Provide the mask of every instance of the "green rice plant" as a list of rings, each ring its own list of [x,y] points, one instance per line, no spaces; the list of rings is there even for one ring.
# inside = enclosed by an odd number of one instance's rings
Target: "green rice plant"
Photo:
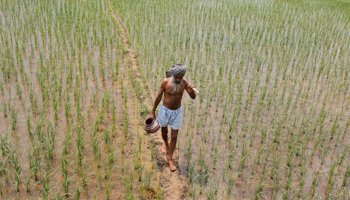
[[[4,162],[2,166],[3,181],[4,179],[6,184],[10,184],[10,178],[12,181],[12,177],[8,168],[7,167],[7,163]],[[6,162],[7,160],[9,158],[6,158]]]
[[[0,86],[1,95],[4,96],[4,92],[3,83],[1,81]]]
[[[21,181],[21,174],[22,168],[19,163],[18,156],[16,153],[13,153],[12,158],[13,165],[16,176],[16,191],[19,192],[20,190],[19,185],[20,187]]]
[[[347,182],[348,178],[350,175],[350,162],[348,162],[346,168],[342,183],[342,186],[345,186]]]
[[[109,126],[104,132],[105,139],[105,143],[108,144],[110,144],[111,140],[110,132],[109,128],[110,130]]]
[[[159,184],[157,189],[156,200],[164,199],[163,197],[162,199],[163,190],[163,186],[162,188],[160,184]]]
[[[82,187],[78,186],[80,187],[77,187],[76,192],[76,199],[79,200],[81,196],[83,188],[82,190]]]
[[[52,126],[50,121],[47,126],[47,137],[49,141],[47,149],[47,155],[49,167],[51,164],[51,162],[53,159],[55,144],[55,132]]]
[[[234,181],[236,177],[232,175],[228,175],[228,179],[227,192],[228,196],[230,196],[232,192]]]
[[[261,177],[259,177],[259,181],[258,186],[255,192],[255,196],[254,199],[259,199],[260,196],[263,191],[264,184],[264,180],[266,173],[267,165],[264,165],[263,171]]]
[[[11,109],[11,128],[14,132],[16,130],[17,120],[19,110],[13,107]]]
[[[215,148],[214,152],[213,165],[212,163],[213,169],[216,169],[216,166],[219,158],[218,157],[220,150],[218,145],[216,145]],[[189,162],[190,161],[186,162],[189,163]]]
[[[267,147],[263,146],[259,149],[258,154],[255,160],[255,164],[253,165],[259,165],[260,163],[260,161],[261,157],[266,150],[266,148]]]
[[[26,179],[26,184],[25,182],[26,188],[26,192],[29,193],[30,191],[30,186],[31,174],[29,174]]]
[[[278,192],[282,186],[278,177],[278,174],[275,173],[273,176],[273,186],[272,184],[273,192],[273,198],[276,198]]]
[[[320,173],[319,170],[316,172],[314,172],[314,177],[312,183],[312,187],[310,191],[311,193],[311,197],[314,197],[315,193],[315,191],[318,185],[320,180],[319,173]]]
[[[261,143],[264,143],[264,140],[268,132],[268,127],[265,125],[261,131]]]
[[[104,116],[103,107],[102,105],[99,111],[99,122],[102,123],[103,123],[105,117]]]
[[[58,119],[59,107],[59,105],[62,103],[58,100],[55,100],[54,103],[54,110],[55,114],[54,115],[54,119],[57,120]]]
[[[3,157],[9,157],[11,152],[10,149],[10,143],[8,137],[8,132],[5,132],[5,134],[1,135],[1,141],[0,145],[1,153]]]
[[[64,179],[62,183],[64,190],[64,192],[67,198],[69,195],[69,187],[71,180],[71,178],[64,174]]]
[[[140,162],[135,159],[134,162],[134,169],[137,173],[137,179],[140,183],[142,180],[142,171],[144,167],[145,166],[142,166],[141,162]]]
[[[243,168],[245,164],[246,158],[247,160],[248,153],[250,148],[246,146],[248,145],[245,143],[243,143],[242,150],[242,156],[239,163],[238,172],[238,174],[239,178],[242,174]]]
[[[333,126],[331,132],[331,141],[333,139],[335,132],[338,127],[339,119],[339,115],[337,115],[334,121]]]
[[[308,166],[309,165],[306,164],[302,165],[300,172],[300,178],[301,176],[299,184],[298,192],[297,194],[298,198],[302,198],[303,193],[303,189],[305,184],[308,173],[307,170],[308,170]]]
[[[30,137],[31,142],[33,145],[33,137],[31,129],[31,123],[30,119],[31,119],[30,113],[28,113],[27,118],[27,122],[26,120],[27,124],[26,122],[27,128],[27,130]]]
[[[69,95],[68,94],[66,99],[65,103],[66,101],[65,106],[65,113],[67,124],[69,120],[69,115],[71,111],[71,104]]]
[[[346,145],[343,150],[342,153],[338,158],[338,165],[341,166],[342,166],[343,162],[348,154],[349,149],[349,145]]]
[[[30,105],[31,110],[33,113],[37,113],[38,111],[38,100],[36,94],[33,93],[35,93],[32,87],[31,87],[29,95]]]
[[[2,103],[2,107],[3,113],[5,118],[7,118],[8,114],[8,107],[6,102],[4,100]]]
[[[202,168],[204,164],[205,160],[204,159],[204,151],[203,142],[201,142],[199,150],[198,161],[199,171],[200,171],[204,170]]]
[[[291,167],[289,167],[289,170],[285,186],[285,191],[283,195],[283,199],[288,199],[289,197],[290,192],[292,184],[293,179],[292,176],[292,172],[293,168]]]
[[[123,176],[122,177],[124,185],[126,191],[125,198],[129,200],[130,199],[134,199],[133,188],[134,176],[131,174],[127,174]]]
[[[50,191],[50,185],[48,175],[46,172],[44,175],[43,173],[43,180],[44,194],[44,198],[47,199],[49,195]]]
[[[22,100],[22,90],[18,82],[16,84],[16,92],[20,99]]]
[[[106,186],[106,199],[109,200],[110,198],[110,191],[113,186],[113,184],[111,180],[111,177],[108,181],[107,185]]]
[[[316,151],[317,147],[320,142],[321,139],[318,137],[316,137],[314,141],[313,149],[312,152],[310,160],[312,160],[313,157]]]
[[[95,160],[97,160],[98,156],[98,152],[99,146],[97,138],[97,136],[95,136],[93,140],[93,151]]]
[[[295,158],[295,153],[297,150],[297,149],[295,146],[294,148],[290,149],[288,154],[287,157],[287,166],[290,167],[291,167],[292,164]]]
[[[78,157],[77,155],[78,161],[78,166],[81,167],[83,163],[83,157],[84,159],[83,151],[83,147],[79,146],[77,147],[78,153],[77,151]]]
[[[207,189],[206,195],[207,199],[216,199],[218,194],[219,186],[219,185],[215,179],[211,179],[210,184],[209,182],[210,186],[208,191]]]
[[[124,127],[123,132],[124,133],[124,137],[126,137],[128,133],[129,123],[129,119],[128,115],[125,114],[123,117],[123,119],[124,125],[123,123]],[[132,137],[131,138],[132,140]]]
[[[192,186],[192,190],[191,193],[193,199],[198,199],[199,197],[198,198],[199,195],[197,191],[197,187],[196,186]]]
[[[345,135],[350,125],[350,118],[348,118],[348,119],[345,126],[343,133],[342,139],[344,140]],[[339,133],[339,135],[340,135],[340,134]]]
[[[123,155],[125,152],[125,148],[124,150],[125,144],[125,137],[122,137],[121,146],[121,151]],[[152,155],[152,152],[151,153]]]
[[[328,180],[328,194],[331,194],[332,192],[335,181],[335,178],[334,177],[337,164],[337,162],[333,162],[333,163],[330,169],[330,172]]]
[[[227,164],[226,162],[227,169],[232,169],[232,165],[235,158],[234,156],[235,154],[235,146],[233,146],[230,151],[228,157]],[[244,159],[244,156],[246,156],[246,154],[242,154],[242,158],[241,159],[239,168],[240,170],[241,165],[242,165],[245,165],[244,164],[246,157]],[[241,153],[245,152],[243,153],[247,153],[245,149],[241,151],[243,152]],[[242,168],[244,167],[242,166]],[[243,145],[244,147],[244,144]]]
[[[116,131],[116,120],[117,112],[116,101],[115,103],[113,99],[113,111],[112,116],[113,122],[112,129],[112,133],[115,133]]]
[[[321,164],[322,166],[327,156],[330,152],[329,153],[330,143],[328,143],[328,145],[324,148],[322,150],[322,157]]]
[[[196,171],[195,170],[194,164],[191,164],[189,168],[187,173],[188,173],[189,180],[191,184],[195,183],[198,177],[198,175]]]
[[[38,173],[40,169],[41,160],[41,156],[40,151],[41,147],[39,143],[35,143],[37,144],[33,146],[33,168],[32,170],[34,175],[35,181],[38,181]]]
[[[144,172],[144,177],[146,177],[142,180],[144,180],[145,188],[148,189],[150,188],[152,173],[152,171],[148,170],[146,170],[142,171]]]

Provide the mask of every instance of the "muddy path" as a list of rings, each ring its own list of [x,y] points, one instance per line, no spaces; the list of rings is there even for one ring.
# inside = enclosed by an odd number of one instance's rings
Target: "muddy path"
[[[160,150],[163,144],[164,144],[161,135],[161,130],[148,136],[146,144],[150,152],[151,147],[154,146],[156,151],[156,155],[154,161],[156,162],[155,169],[158,173],[158,182],[161,187],[162,192],[161,196],[165,199],[183,199],[189,196],[187,190],[185,177],[184,177],[179,168],[174,172],[171,171],[166,161],[166,156],[162,154]],[[137,57],[137,53],[133,50],[132,46],[127,29],[122,22],[111,2],[108,2],[110,13],[115,20],[117,28],[119,32],[120,37],[125,50],[125,55],[127,59],[127,66],[129,69],[129,75],[132,80],[133,84],[133,89],[136,90],[137,97],[140,101],[139,100],[141,110],[146,110],[150,111],[154,102],[154,97],[152,93],[148,87],[143,83],[147,82],[140,71],[138,64]],[[175,165],[179,167],[179,148],[177,147],[174,153],[174,157]],[[141,116],[140,120],[140,124],[143,124],[143,120],[147,117],[149,113],[143,113],[140,111]]]

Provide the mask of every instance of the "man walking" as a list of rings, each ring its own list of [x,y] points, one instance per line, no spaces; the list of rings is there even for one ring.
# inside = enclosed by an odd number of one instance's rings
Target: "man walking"
[[[156,97],[155,101],[150,117],[155,119],[155,111],[162,98],[164,93],[164,99],[159,111],[158,116],[159,125],[160,125],[162,133],[162,137],[165,144],[161,151],[162,153],[166,155],[169,148],[169,154],[167,158],[167,161],[172,171],[176,171],[176,166],[173,164],[172,157],[176,145],[179,128],[181,128],[183,119],[183,113],[181,104],[182,96],[185,89],[189,95],[194,100],[196,96],[193,89],[195,87],[191,84],[187,84],[187,81],[182,81],[187,69],[185,65],[181,64],[177,64],[172,66],[170,70],[166,74],[167,78],[162,81],[160,89]],[[169,146],[167,135],[168,133],[167,125],[169,124],[171,127],[171,141]]]

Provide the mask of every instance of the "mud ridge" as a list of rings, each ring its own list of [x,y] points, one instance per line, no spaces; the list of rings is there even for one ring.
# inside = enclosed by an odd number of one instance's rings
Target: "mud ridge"
[[[173,159],[178,169],[174,172],[171,171],[166,161],[166,156],[161,153],[160,149],[164,144],[161,135],[161,130],[155,133],[148,136],[147,147],[151,148],[153,142],[156,152],[155,161],[157,165],[158,170],[160,174],[157,180],[162,189],[162,197],[165,199],[169,199],[173,200],[178,199],[184,199],[189,196],[187,191],[186,182],[185,178],[180,175],[179,162],[179,156],[178,149],[175,150]],[[146,107],[149,112],[154,103],[153,99],[154,99],[153,95],[149,88],[144,84],[146,81],[138,67],[137,56],[131,45],[128,32],[114,8],[110,1],[108,1],[108,6],[110,13],[115,20],[117,28],[125,50],[125,55],[127,59],[127,66],[131,73],[127,73],[133,81],[133,85],[132,86],[136,91],[137,96],[140,101],[141,108]],[[143,121],[150,113],[144,113],[139,112],[141,116],[140,119],[140,124],[143,125]]]

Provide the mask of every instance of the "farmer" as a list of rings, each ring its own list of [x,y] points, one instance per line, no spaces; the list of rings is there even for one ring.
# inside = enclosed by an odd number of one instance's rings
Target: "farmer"
[[[166,73],[167,77],[162,82],[151,113],[150,116],[153,120],[155,117],[155,111],[162,98],[164,92],[164,98],[163,103],[160,107],[158,115],[158,119],[162,132],[162,137],[165,144],[161,150],[161,151],[165,156],[169,150],[169,154],[167,158],[167,162],[169,165],[171,170],[174,171],[177,169],[172,160],[173,153],[176,145],[179,128],[181,128],[183,119],[183,113],[181,104],[181,100],[185,89],[189,95],[194,100],[196,96],[193,89],[195,87],[191,84],[187,84],[183,79],[187,69],[185,65],[181,64],[176,64],[171,67],[170,71]],[[168,129],[167,127],[168,123],[171,127],[171,141],[169,146],[167,134],[168,134]]]

